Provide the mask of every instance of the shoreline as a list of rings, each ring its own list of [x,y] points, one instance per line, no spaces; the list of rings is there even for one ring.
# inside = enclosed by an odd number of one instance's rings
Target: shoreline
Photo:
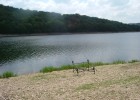
[[[117,60],[109,63],[107,62],[82,62],[75,65],[71,64],[58,66],[57,67],[55,66],[46,66],[41,69],[40,70],[40,71],[32,73],[22,74],[18,74],[11,71],[7,71],[0,74],[0,79],[3,78],[15,77],[18,76],[31,74],[38,73],[47,73],[55,71],[59,71],[73,69],[75,67],[79,68],[83,68],[87,70],[88,70],[88,68],[96,67],[101,66],[107,65],[111,65],[126,64],[140,62],[140,60],[134,59],[133,60],[127,61],[121,60]]]
[[[121,100],[132,99],[139,100],[140,96],[140,83],[139,85],[140,79],[140,62],[135,62],[137,63],[131,63],[119,64],[107,65],[99,66],[98,65],[96,74],[95,74],[91,71],[80,72],[78,76],[74,73],[73,73],[72,69],[67,70],[55,71],[47,73],[38,73],[26,75],[23,75],[6,79],[0,79],[0,98],[6,99],[10,99],[19,100],[19,99],[26,100],[46,100],[47,97],[47,100],[94,100],[105,100],[109,99],[118,100],[123,99]]]

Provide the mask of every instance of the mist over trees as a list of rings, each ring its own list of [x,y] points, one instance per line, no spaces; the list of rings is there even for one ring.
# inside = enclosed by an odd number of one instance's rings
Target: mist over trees
[[[108,19],[102,19],[95,17],[90,17],[85,15],[73,14],[66,14],[62,15],[58,13],[50,12],[37,11],[25,10],[11,7],[7,6],[0,5],[0,34],[30,34],[37,33],[37,34],[41,33],[50,34],[48,35],[54,34],[58,34],[71,32],[73,34],[77,32],[121,32],[136,31],[140,31],[140,27],[139,25],[125,24],[120,22],[107,20]]]

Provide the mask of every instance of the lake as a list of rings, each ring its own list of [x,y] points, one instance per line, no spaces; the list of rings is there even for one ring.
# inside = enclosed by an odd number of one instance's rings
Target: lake
[[[82,62],[87,60],[88,59],[92,62],[99,62],[97,61],[106,62],[112,62],[118,60],[123,60],[127,61],[135,59],[140,60],[140,32],[130,32],[128,33],[122,33],[90,34],[86,34],[68,35],[64,35],[42,36],[33,36],[11,37],[1,37],[0,40],[0,74],[1,74],[6,71],[11,71],[17,74],[25,74],[37,72],[41,69],[46,66],[58,66],[67,64],[71,64],[72,61],[78,62]]]

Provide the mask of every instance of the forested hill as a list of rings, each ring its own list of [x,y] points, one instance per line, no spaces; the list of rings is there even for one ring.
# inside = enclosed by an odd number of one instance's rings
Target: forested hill
[[[129,23],[132,25],[136,25],[140,26],[140,23]]]
[[[7,6],[0,5],[0,34],[27,34],[38,33],[55,34],[66,33],[70,32],[74,34],[76,32],[117,32],[136,31],[140,31],[140,26],[136,25],[124,24],[119,22],[107,20],[105,19],[101,19],[94,17],[89,17],[84,15],[74,14],[66,14],[62,15],[58,13],[48,12],[39,11],[35,11],[19,9]]]

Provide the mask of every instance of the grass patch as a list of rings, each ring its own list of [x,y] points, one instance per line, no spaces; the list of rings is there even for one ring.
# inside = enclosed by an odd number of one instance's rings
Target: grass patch
[[[12,72],[6,71],[8,72],[4,72],[0,77],[1,78],[6,78],[18,76]]]
[[[137,59],[133,60],[132,60],[127,63],[132,63],[139,62],[139,60],[135,60]]]
[[[123,64],[128,63],[126,61],[122,60],[118,60],[116,61],[115,61],[111,64]]]
[[[44,67],[44,68],[40,70],[40,72],[45,73],[52,72],[53,71],[57,71],[64,70],[73,69],[75,67],[82,68],[86,68],[90,67],[88,68],[95,66],[99,66],[108,65],[109,63],[98,62],[92,63],[88,63],[84,62],[86,63],[80,63],[73,65],[63,65],[59,67],[52,66]]]
[[[113,80],[109,80],[98,83],[94,83],[86,84],[80,86],[75,90],[85,90],[94,89],[98,89],[100,87],[107,87],[111,85],[118,84],[129,84],[134,83],[132,82],[139,83],[140,81],[140,76],[132,76],[130,77],[129,77],[125,79]]]
[[[94,63],[88,63],[90,64],[86,63],[81,63],[73,65],[65,65],[58,67],[51,66],[47,67],[44,67],[44,68],[40,70],[40,72],[45,73],[52,72],[53,71],[57,71],[64,70],[73,69],[75,67],[82,68],[86,68],[90,67],[97,66],[105,65],[106,64],[101,62],[98,62]]]
[[[75,66],[71,65],[63,65],[59,67],[58,66],[58,70],[64,70],[71,69]]]
[[[96,66],[94,67],[99,66],[100,66],[112,64],[124,64],[128,62],[122,60],[118,60],[116,61],[115,61],[112,63],[96,62],[92,63],[91,62],[89,63],[84,62],[86,63],[80,63],[73,65],[63,65],[59,67],[52,66],[46,67],[44,67],[44,68],[40,70],[40,72],[45,73],[49,72],[56,71],[64,70],[73,69],[73,67],[83,68],[87,68],[90,67],[88,68],[92,67]],[[138,62],[138,60],[133,60],[128,63],[131,63]]]
[[[92,66],[98,66],[109,65],[109,63],[97,62],[93,63],[92,62]]]
[[[52,66],[48,67],[44,67],[44,68],[40,70],[40,72],[45,73],[54,71],[58,71],[63,70],[72,69],[73,67],[73,65],[62,65],[64,66],[56,67]]]
[[[91,64],[85,63],[79,63],[81,64],[76,64],[75,66],[83,68],[86,67],[86,68],[90,66],[92,64],[90,63]]]
[[[91,62],[88,66],[88,63],[78,63],[80,64],[72,65],[64,65],[59,67],[49,66],[51,67],[46,67],[40,70],[40,72],[47,73],[48,72],[57,71],[64,70],[73,69],[73,67],[83,68],[83,67],[87,68],[89,66],[90,68],[91,64]]]
[[[47,67],[44,67],[44,68],[40,70],[40,72],[45,73],[55,71],[59,70],[58,69],[58,68],[51,66]]]

